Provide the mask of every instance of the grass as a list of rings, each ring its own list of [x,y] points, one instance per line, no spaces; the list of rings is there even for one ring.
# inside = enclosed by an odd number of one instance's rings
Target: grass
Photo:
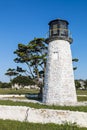
[[[87,112],[87,106],[50,106],[37,103],[33,103],[23,102],[17,102],[19,101],[16,102],[8,100],[0,100],[0,105],[4,105],[17,106],[25,106],[38,109],[49,109],[60,110],[64,110],[77,111]]]
[[[87,90],[77,90],[76,93],[77,91],[77,95],[87,95]]]
[[[0,94],[21,94],[34,93],[38,93],[39,91],[40,90],[32,89],[23,89],[23,88],[18,90],[14,89],[9,88],[11,89],[7,88],[6,89],[0,88]],[[87,90],[78,90],[76,91],[78,95],[87,95]]]
[[[87,106],[51,106],[43,105],[38,103],[34,103],[22,102],[17,101],[15,102],[16,101],[6,100],[0,100],[0,105],[4,105],[19,106],[25,106],[39,109],[43,108],[44,109],[48,109],[63,110],[78,111],[80,111],[87,112]],[[19,94],[32,93],[30,94],[34,93],[38,93],[38,90],[34,90],[30,89],[32,90],[22,89],[18,90],[6,89],[2,89],[4,90],[0,89],[0,93],[9,94],[14,94],[16,91],[16,94]],[[79,102],[80,101],[87,101],[87,97],[81,96],[77,96]],[[86,94],[87,92],[87,91],[82,90],[78,90],[77,93],[81,95],[81,93],[84,94],[82,93]],[[26,99],[27,98],[23,98],[21,99]],[[22,98],[18,98],[20,99]]]
[[[81,101],[87,101],[87,96],[83,96],[83,95],[87,95],[87,90],[79,90],[75,91],[77,92],[77,96],[78,101],[81,102],[79,101],[83,102]],[[82,95],[80,96],[78,96],[78,95]]]
[[[35,93],[35,94],[39,92],[39,90],[33,89],[18,89],[20,90],[5,88],[7,89],[4,89],[0,88],[0,94],[30,94],[28,93],[32,94]]]
[[[87,101],[87,96],[77,96],[78,101],[80,102]]]
[[[33,123],[23,122],[15,121],[7,120],[0,120],[0,130],[87,130],[87,128],[80,128],[73,124],[63,124],[65,125],[51,124],[52,123],[46,124]]]
[[[38,93],[39,91],[40,90],[32,89],[23,89],[23,88],[18,90],[14,89],[9,88],[11,89],[7,88],[6,89],[0,88],[0,94],[26,94],[30,93],[30,94],[34,93]],[[87,90],[77,90],[76,93],[77,91],[77,95],[87,95]]]
[[[23,122],[16,121],[6,120],[0,120],[0,130],[87,130],[87,128],[80,128],[73,124],[65,124],[63,125],[53,124],[49,123],[51,124],[42,124]],[[25,106],[33,108],[42,109],[40,108],[47,109],[62,110],[78,111],[87,112],[87,106],[49,106],[36,103],[19,102],[16,102],[8,100],[0,100],[0,105],[4,105],[19,106]],[[10,89],[0,89],[0,94],[26,94],[30,93],[30,94],[34,93],[38,93],[38,90],[30,90],[24,89],[16,90],[12,89],[14,90]],[[77,90],[77,94],[80,95],[87,95],[87,89],[86,91],[82,90]],[[87,101],[87,97],[81,96],[77,96],[79,102],[80,101]]]

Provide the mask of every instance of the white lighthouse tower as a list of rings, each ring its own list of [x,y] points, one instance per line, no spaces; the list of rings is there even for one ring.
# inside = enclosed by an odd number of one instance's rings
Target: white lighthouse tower
[[[70,46],[70,43],[72,43],[72,38],[69,37],[68,23],[69,24],[66,20],[57,19],[50,22],[49,23],[49,38],[46,39],[46,42],[49,44],[48,49],[48,53],[47,62],[45,78],[45,85],[43,89],[43,103],[50,105],[66,105],[75,104],[77,101],[75,86],[74,81],[73,69],[72,62],[72,58]]]

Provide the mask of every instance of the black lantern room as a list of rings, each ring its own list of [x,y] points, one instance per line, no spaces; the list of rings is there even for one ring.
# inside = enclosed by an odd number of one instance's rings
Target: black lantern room
[[[49,42],[57,39],[62,40],[66,40],[70,42],[71,44],[72,40],[72,39],[69,34],[68,25],[69,24],[66,20],[56,19],[57,20],[53,20],[49,22],[49,38],[46,39],[46,42],[49,43]]]

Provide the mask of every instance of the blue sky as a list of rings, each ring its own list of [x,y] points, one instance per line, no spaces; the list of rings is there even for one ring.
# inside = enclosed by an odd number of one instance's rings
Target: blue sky
[[[45,37],[48,30],[48,25],[49,21],[59,18],[67,20],[69,23],[69,29],[71,30],[73,39],[74,40],[72,45],[71,46],[73,58],[75,57],[79,59],[79,62],[75,64],[78,68],[75,72],[75,78],[78,79],[87,79],[87,60],[86,55],[87,57],[87,23],[87,0],[0,0],[0,81],[6,82],[10,80],[9,79],[8,77],[4,75],[7,69],[10,68],[16,68],[17,64],[12,60],[17,57],[13,53],[17,48],[18,43],[22,43],[26,44],[35,37]]]

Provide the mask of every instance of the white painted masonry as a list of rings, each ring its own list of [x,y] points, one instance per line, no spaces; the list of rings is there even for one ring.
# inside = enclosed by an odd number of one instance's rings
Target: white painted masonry
[[[81,112],[75,111],[77,112],[66,110],[59,110],[43,109],[36,109],[28,107],[16,106],[1,106],[0,104],[0,119],[8,119],[12,120],[25,121],[36,123],[51,123],[62,124],[67,122],[68,123],[76,123],[78,125],[82,127],[87,127],[87,113],[85,112]]]
[[[45,79],[45,85],[43,91],[43,102],[47,104],[61,105],[65,105],[72,104],[77,102],[76,92],[75,90],[74,77],[73,73],[72,58],[70,46],[70,43],[68,41],[64,40],[54,40],[50,42],[48,48],[48,54],[47,65]]]

